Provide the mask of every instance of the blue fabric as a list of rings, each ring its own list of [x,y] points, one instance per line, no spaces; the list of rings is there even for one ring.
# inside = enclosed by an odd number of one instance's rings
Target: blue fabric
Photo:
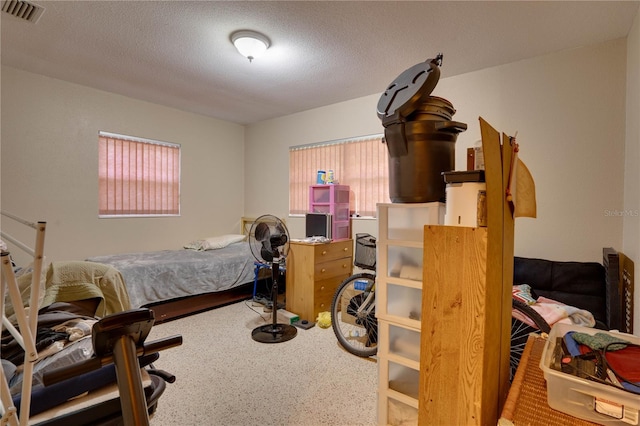
[[[565,344],[567,348],[567,349],[571,356],[577,356],[581,355],[581,350],[580,352],[579,344],[573,339],[572,334],[575,332],[571,331],[570,331],[565,334],[564,339]]]
[[[114,364],[110,364],[99,369],[46,387],[40,384],[33,387],[31,395],[30,416],[35,415],[61,404],[73,397],[80,395],[87,391],[92,391],[109,384],[117,382]],[[21,397],[19,393],[13,400],[14,404],[19,412],[21,401]]]
[[[30,416],[33,416],[63,403],[72,398],[87,392],[93,391],[107,385],[117,382],[116,372],[114,364],[109,364],[98,369],[63,381],[49,386],[37,385],[32,388],[30,411]],[[159,358],[159,353],[153,353],[139,358],[140,367],[143,367],[153,362]],[[14,406],[20,411],[21,395],[19,394],[13,398]]]

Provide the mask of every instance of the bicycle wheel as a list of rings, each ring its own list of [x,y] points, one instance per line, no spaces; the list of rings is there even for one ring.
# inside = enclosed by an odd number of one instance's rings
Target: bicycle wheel
[[[338,286],[332,302],[331,309],[332,327],[339,342],[344,349],[353,354],[362,357],[369,357],[377,354],[378,326],[375,314],[375,275],[368,273],[360,273],[351,276],[346,279]]]
[[[528,338],[529,334],[537,332],[549,333],[551,328],[544,318],[535,310],[525,303],[515,299],[512,299],[512,307],[523,315],[531,320],[536,326],[536,328],[512,316],[511,325],[510,363],[510,381],[512,381]]]

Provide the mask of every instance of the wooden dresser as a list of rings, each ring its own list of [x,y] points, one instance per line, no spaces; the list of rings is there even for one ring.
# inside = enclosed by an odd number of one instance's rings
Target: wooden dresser
[[[324,244],[312,244],[300,242],[291,242],[286,262],[287,266],[286,283],[286,310],[296,314],[302,319],[306,319],[311,322],[315,321],[319,312],[330,311],[332,300],[337,286],[352,273],[353,259],[353,240],[347,239]]]

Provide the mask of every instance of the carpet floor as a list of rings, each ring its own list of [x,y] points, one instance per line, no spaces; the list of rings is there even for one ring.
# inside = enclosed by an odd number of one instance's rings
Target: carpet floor
[[[367,359],[351,355],[340,347],[331,328],[323,329],[316,326],[308,330],[298,329],[296,337],[287,342],[272,344],[255,342],[251,337],[252,330],[271,321],[271,316],[246,301],[154,326],[148,340],[179,334],[183,336],[183,345],[161,352],[160,358],[154,365],[175,375],[177,379],[175,383],[169,384],[159,401],[157,411],[151,419],[152,426],[171,425],[202,425],[243,426],[292,425],[301,426],[332,425],[341,426],[376,425],[378,370],[375,358]]]

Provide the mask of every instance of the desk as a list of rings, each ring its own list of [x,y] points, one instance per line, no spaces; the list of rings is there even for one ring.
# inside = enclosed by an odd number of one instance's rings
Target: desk
[[[542,370],[538,367],[546,340],[539,336],[533,334],[529,336],[500,418],[498,424],[500,426],[591,426],[597,424],[576,418],[550,408],[547,402],[546,382]]]

